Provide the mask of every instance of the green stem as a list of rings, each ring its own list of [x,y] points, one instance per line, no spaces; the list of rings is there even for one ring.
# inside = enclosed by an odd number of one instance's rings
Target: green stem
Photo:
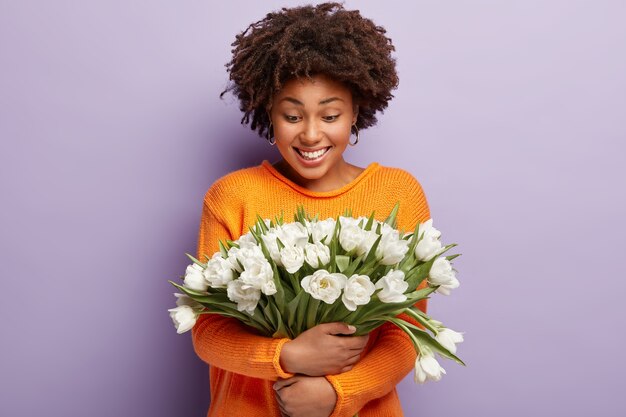
[[[417,338],[416,338],[408,327],[403,324],[404,322],[403,320],[394,318],[390,318],[386,320],[390,322],[391,322],[402,330],[409,336],[413,343],[415,348],[418,353],[421,353],[422,351],[420,343]]]
[[[405,311],[406,314],[412,317],[427,328],[428,329],[436,336],[438,333],[438,329],[431,324],[428,319],[424,317],[417,312],[410,308],[407,308]]]

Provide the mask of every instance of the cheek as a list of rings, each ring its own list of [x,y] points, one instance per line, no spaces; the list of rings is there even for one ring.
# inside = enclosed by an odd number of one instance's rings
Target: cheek
[[[350,135],[350,125],[337,124],[327,129],[328,135],[334,142],[340,143],[349,141]]]
[[[283,123],[274,126],[274,133],[277,138],[289,139],[290,138],[297,134],[298,131],[295,125]]]

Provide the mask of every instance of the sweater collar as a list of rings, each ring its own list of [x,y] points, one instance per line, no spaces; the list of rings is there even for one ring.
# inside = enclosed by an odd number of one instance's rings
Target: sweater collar
[[[355,178],[350,182],[335,190],[323,191],[313,191],[299,185],[283,175],[267,160],[263,160],[261,166],[263,167],[276,178],[284,183],[299,193],[312,197],[333,197],[345,193],[354,187],[364,179],[368,177],[380,167],[380,164],[376,162],[372,162]]]

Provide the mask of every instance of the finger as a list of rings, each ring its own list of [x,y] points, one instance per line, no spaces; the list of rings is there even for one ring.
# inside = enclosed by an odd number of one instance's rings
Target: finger
[[[278,393],[275,393],[275,398],[279,406],[284,412],[285,406],[284,402],[281,397]]]
[[[345,363],[346,366],[351,366],[357,363],[361,358],[360,354],[357,354],[346,360]]]
[[[341,335],[339,334],[348,335],[352,334],[356,331],[356,327],[345,323],[337,322],[333,322],[335,323],[330,323],[322,324],[324,332],[330,335]]]
[[[363,349],[367,344],[369,340],[369,335],[365,335],[367,336],[355,336],[348,338],[346,338],[345,343],[346,346],[350,349]]]
[[[275,397],[279,407],[281,413],[281,417],[286,416],[288,417],[288,413],[286,412],[284,402],[283,404],[282,400],[278,394],[276,394]]]
[[[273,385],[274,390],[278,391],[284,388],[294,384],[298,379],[299,377],[295,376],[290,378],[284,379],[280,379],[276,381]]]
[[[351,370],[352,368],[353,370],[353,366],[352,365],[344,367],[340,371],[340,373],[343,373]]]

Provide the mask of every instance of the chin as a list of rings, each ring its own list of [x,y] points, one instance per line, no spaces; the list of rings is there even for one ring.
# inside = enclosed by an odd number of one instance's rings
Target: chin
[[[301,167],[295,168],[295,171],[302,177],[306,179],[311,180],[319,179],[325,176],[327,172],[326,168],[322,166],[318,167],[306,169]]]

